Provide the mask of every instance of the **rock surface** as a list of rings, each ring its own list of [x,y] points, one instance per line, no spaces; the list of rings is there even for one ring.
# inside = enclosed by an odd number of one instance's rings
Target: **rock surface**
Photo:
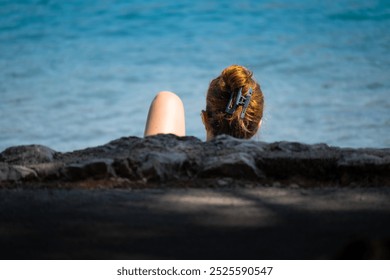
[[[134,137],[121,138],[102,146],[66,153],[60,153],[39,145],[12,147],[0,153],[0,259],[390,259],[390,149],[352,149],[287,142],[267,143],[239,140],[224,135],[208,143],[192,137],[178,137],[171,135],[160,135],[143,139]]]
[[[261,182],[266,185],[278,184],[304,186],[390,186],[390,149],[355,149],[330,147],[325,144],[307,145],[299,143],[287,142],[266,143],[235,139],[227,136],[221,136],[210,142],[203,142],[193,137],[178,137],[171,135],[160,135],[146,138],[129,137],[116,140],[102,146],[66,153],[56,152],[47,147],[35,145],[15,147],[11,147],[0,154],[0,184],[9,186],[16,183],[34,184],[38,183],[46,185],[71,182],[75,186],[87,181],[96,180],[114,187],[124,187],[140,183],[161,183],[184,184],[193,186],[205,179],[225,178],[240,179],[247,181]]]

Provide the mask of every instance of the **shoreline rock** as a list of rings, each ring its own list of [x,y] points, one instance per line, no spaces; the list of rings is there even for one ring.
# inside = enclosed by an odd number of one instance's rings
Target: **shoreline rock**
[[[145,138],[125,137],[114,140],[104,145],[65,153],[57,152],[47,147],[39,145],[18,146],[9,148],[0,153],[0,186],[10,187],[23,183],[26,187],[39,184],[54,185],[71,183],[75,187],[86,182],[97,180],[115,187],[125,187],[137,183],[161,184],[166,183],[181,185],[185,182],[195,186],[194,181],[215,180],[227,178],[270,185],[292,185],[304,187],[321,186],[385,187],[390,186],[390,149],[359,148],[359,149],[332,147],[325,144],[310,145],[293,142],[282,142],[268,143],[236,139],[225,135],[217,137],[213,141],[203,142],[194,137],[179,137],[172,135],[159,135]]]
[[[0,259],[389,259],[390,253],[390,187],[390,149],[352,149],[333,147],[323,144],[311,145],[289,142],[268,143],[242,140],[221,136],[209,142],[202,142],[196,138],[159,135],[145,138],[126,137],[112,141],[104,145],[66,153],[60,153],[39,145],[12,147],[0,153]]]

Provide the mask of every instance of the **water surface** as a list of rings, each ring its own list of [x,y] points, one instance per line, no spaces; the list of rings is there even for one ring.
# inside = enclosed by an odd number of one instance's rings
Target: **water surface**
[[[226,1],[220,0],[188,1],[66,1],[0,0],[0,151],[9,146],[34,143],[46,145],[56,150],[67,151],[103,144],[113,139],[130,135],[142,137],[149,104],[159,90],[171,90],[182,96],[186,109],[187,134],[205,140],[205,133],[199,114],[205,105],[205,95],[209,82],[225,67],[232,64],[242,64],[253,70],[265,94],[266,106],[263,127],[255,139],[268,142],[285,140],[309,143],[325,142],[331,145],[355,147],[390,147],[390,57],[390,1],[314,1],[310,0],[290,1]]]

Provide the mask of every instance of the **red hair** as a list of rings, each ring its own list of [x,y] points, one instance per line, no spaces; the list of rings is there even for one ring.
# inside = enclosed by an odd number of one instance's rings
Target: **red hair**
[[[256,133],[263,115],[264,97],[259,84],[254,80],[252,72],[243,66],[233,65],[226,68],[222,71],[221,75],[211,81],[207,94],[206,103],[206,111],[203,116],[206,127],[211,133],[214,136],[225,134],[238,138],[242,138],[249,139]],[[253,92],[250,102],[246,110],[244,118],[240,118],[243,107],[239,105],[233,114],[229,114],[225,112],[232,93],[233,93],[233,103],[237,97],[237,94],[241,88],[244,97],[247,93],[251,87]]]

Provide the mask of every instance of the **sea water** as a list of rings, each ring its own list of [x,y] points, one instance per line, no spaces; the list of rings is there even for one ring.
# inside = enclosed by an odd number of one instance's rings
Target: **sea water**
[[[67,151],[99,145],[123,136],[142,136],[150,102],[159,90],[175,91],[182,99],[185,105],[187,134],[205,140],[205,131],[199,114],[205,106],[205,96],[210,80],[220,74],[222,69],[232,64],[244,65],[252,70],[265,95],[265,112],[262,128],[255,140],[270,142],[277,141],[298,141],[311,144],[321,142],[344,147],[390,147],[390,0],[351,0],[331,1],[301,0],[297,1],[245,0],[236,1],[220,0],[167,0],[69,1],[57,0],[0,0],[0,151],[10,146],[26,144],[42,144],[59,151]]]

